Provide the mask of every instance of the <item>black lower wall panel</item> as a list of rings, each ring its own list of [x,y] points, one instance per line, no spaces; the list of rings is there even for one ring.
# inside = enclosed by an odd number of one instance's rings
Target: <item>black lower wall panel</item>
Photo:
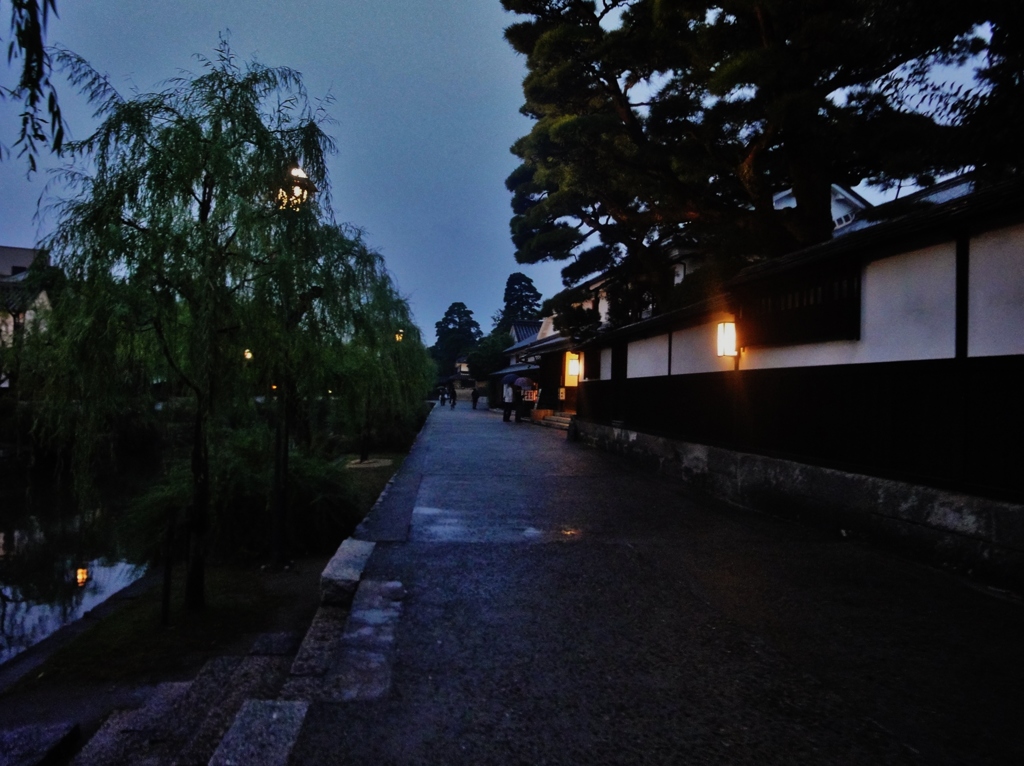
[[[581,417],[599,423],[623,422],[625,428],[687,441],[794,460],[1018,502],[1024,500],[1024,356],[995,357],[737,371],[582,383],[577,407]]]

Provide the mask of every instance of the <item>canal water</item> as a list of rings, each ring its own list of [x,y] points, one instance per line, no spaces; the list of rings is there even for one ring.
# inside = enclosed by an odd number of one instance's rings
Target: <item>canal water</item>
[[[102,509],[82,513],[71,501],[49,493],[32,498],[22,489],[0,490],[0,665],[83,615],[144,574],[144,567],[132,563],[125,544],[119,539],[119,524],[115,515]]]

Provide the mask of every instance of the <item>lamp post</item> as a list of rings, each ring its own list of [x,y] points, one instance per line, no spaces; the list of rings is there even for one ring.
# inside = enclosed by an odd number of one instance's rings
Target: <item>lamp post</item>
[[[288,336],[298,324],[301,314],[292,310],[292,275],[285,270],[280,273],[281,315],[284,322],[285,341],[278,385],[271,387],[277,392],[278,406],[275,434],[275,456],[272,495],[273,521],[273,538],[272,542],[273,558],[276,564],[285,564],[287,553],[286,524],[288,501],[288,490],[290,426],[294,384],[291,374]],[[289,242],[294,251],[296,245],[293,227],[293,218],[317,190],[304,171],[294,162],[288,171],[285,184],[277,191],[276,200],[278,209],[288,216],[286,226]]]

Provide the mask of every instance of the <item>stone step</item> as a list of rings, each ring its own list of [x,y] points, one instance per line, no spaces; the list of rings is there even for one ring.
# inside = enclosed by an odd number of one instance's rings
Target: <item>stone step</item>
[[[208,762],[212,766],[287,766],[291,752],[302,726],[310,703],[302,701],[247,700],[241,707],[231,726]]]
[[[151,766],[181,766],[206,765],[246,699],[274,699],[287,677],[299,636],[295,634],[267,634],[257,637],[249,656],[223,656],[210,659],[191,682],[161,684],[142,708],[114,712],[74,760],[74,766],[120,766],[124,764]]]
[[[114,711],[73,761],[73,766],[154,766],[160,763],[160,753],[169,737],[169,722],[173,717],[177,704],[186,696],[192,682],[171,682],[158,685],[145,705],[136,709]]]
[[[551,415],[545,417],[540,423],[545,426],[562,430],[568,430],[570,424],[572,419],[571,416],[563,416]]]
[[[291,664],[291,657],[256,655],[243,658],[233,672],[225,688],[213,704],[208,706],[201,722],[192,732],[176,757],[169,762],[175,766],[200,766],[207,764],[244,703],[248,700],[267,700],[275,697],[283,684]]]

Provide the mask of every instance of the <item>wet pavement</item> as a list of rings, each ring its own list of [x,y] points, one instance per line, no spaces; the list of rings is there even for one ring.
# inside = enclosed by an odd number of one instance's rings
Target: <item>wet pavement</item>
[[[290,764],[979,764],[1024,762],[1024,609],[1018,599],[890,554],[850,537],[689,500],[679,484],[566,440],[564,432],[502,421],[500,415],[460,402],[454,410],[436,408],[390,491],[359,534],[378,543],[362,577],[405,588],[390,655],[389,687],[375,699],[310,703]]]

